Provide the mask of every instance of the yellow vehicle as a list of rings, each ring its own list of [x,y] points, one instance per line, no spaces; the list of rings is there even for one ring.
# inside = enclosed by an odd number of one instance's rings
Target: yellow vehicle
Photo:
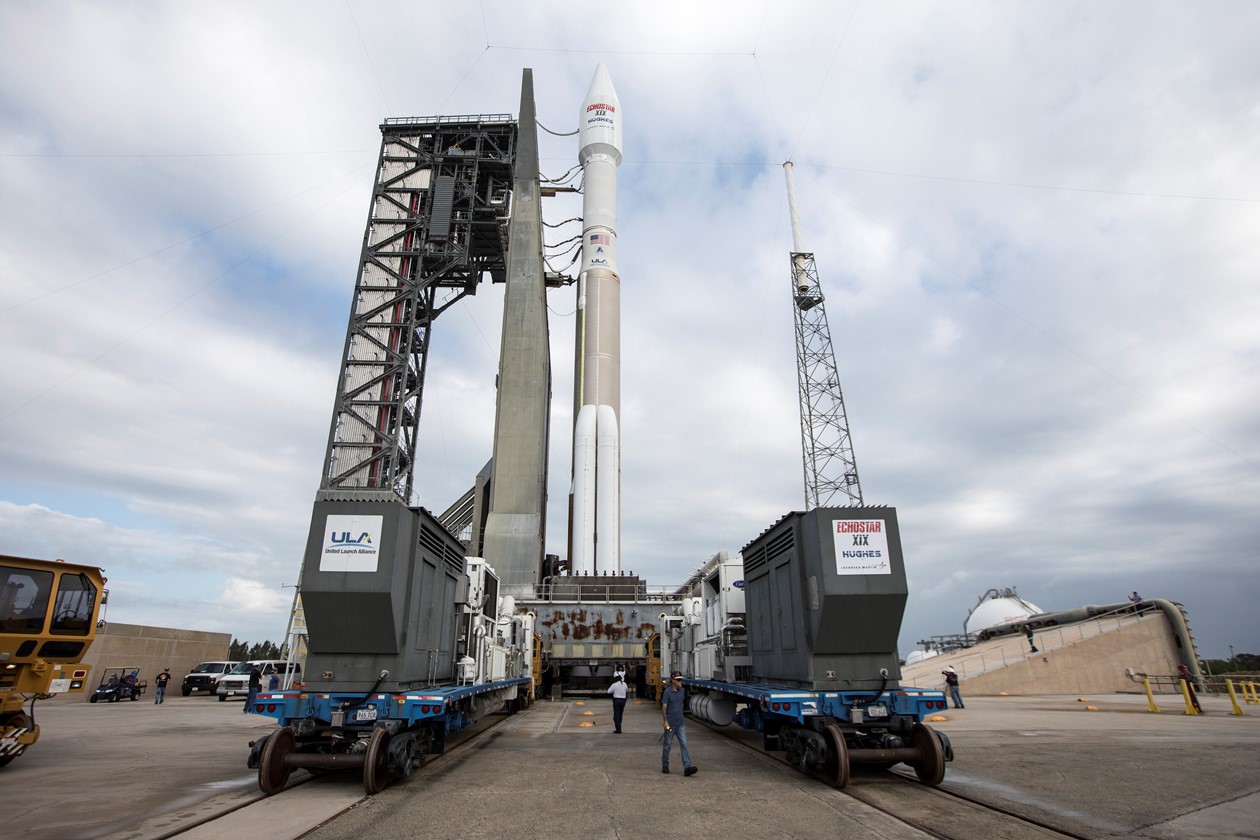
[[[105,600],[105,579],[100,568],[59,561],[49,561],[0,555],[0,768],[8,764],[38,739],[40,730],[34,719],[35,701],[59,693],[84,691],[90,668],[80,664],[96,634],[98,617]],[[29,699],[29,710],[22,708]]]
[[[661,633],[653,633],[646,642],[647,650],[647,676],[646,680],[648,699],[659,700],[660,691],[663,684],[661,672],[662,668],[661,655]]]

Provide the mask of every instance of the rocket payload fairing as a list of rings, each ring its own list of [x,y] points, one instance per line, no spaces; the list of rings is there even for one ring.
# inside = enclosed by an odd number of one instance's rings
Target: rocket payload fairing
[[[579,120],[579,162],[583,168],[583,212],[582,259],[578,290],[577,353],[575,368],[575,414],[571,530],[571,569],[573,573],[618,574],[620,570],[620,353],[619,349],[620,287],[616,255],[616,178],[621,159],[621,108],[606,67],[601,63],[597,68],[581,108]]]

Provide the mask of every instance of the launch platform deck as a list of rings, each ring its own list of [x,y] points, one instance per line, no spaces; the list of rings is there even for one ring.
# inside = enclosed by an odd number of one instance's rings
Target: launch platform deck
[[[1163,840],[1253,837],[1260,822],[1260,707],[1251,705],[1247,717],[1232,716],[1227,699],[1204,697],[1205,716],[1185,716],[1178,697],[1159,696],[1162,714],[1148,713],[1144,696],[964,697],[967,709],[946,711],[937,726],[951,737],[956,755],[939,793],[891,774],[859,774],[840,792],[759,753],[759,735],[740,731],[734,739],[693,721],[686,727],[699,774],[684,778],[676,748],[670,775],[660,773],[660,715],[651,703],[629,703],[622,735],[613,734],[610,700],[540,702],[530,711],[493,721],[492,729],[434,759],[410,779],[366,800],[356,774],[323,776],[264,800],[245,764],[248,742],[274,727],[270,720],[240,713],[240,704],[176,695],[159,707],[149,702],[103,706],[63,699],[36,706],[43,734],[33,749],[0,772],[8,831],[27,840],[186,837],[283,838],[520,837],[849,837],[1159,838]],[[953,793],[1000,810],[963,803]]]

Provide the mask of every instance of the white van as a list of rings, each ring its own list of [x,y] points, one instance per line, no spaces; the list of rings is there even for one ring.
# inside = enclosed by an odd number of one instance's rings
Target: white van
[[[216,692],[218,681],[240,663],[229,661],[214,661],[201,663],[182,679],[181,691],[183,696],[188,696],[194,691],[205,691],[212,694]]]
[[[256,660],[241,663],[220,679],[217,688],[217,694],[220,702],[226,701],[228,697],[238,695],[247,696],[249,689],[249,677],[253,667],[258,666],[261,672],[261,691],[269,691],[271,676],[277,676],[277,688],[282,688],[285,682],[286,666],[294,681],[300,679],[301,667],[297,662],[287,663],[283,660]]]

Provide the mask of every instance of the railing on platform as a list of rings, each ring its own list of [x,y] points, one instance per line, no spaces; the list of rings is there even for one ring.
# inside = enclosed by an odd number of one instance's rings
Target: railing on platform
[[[1162,611],[1156,606],[1144,606],[1136,609],[1128,607],[1105,613],[1068,625],[1037,630],[1033,639],[1038,651],[1032,652],[1022,636],[999,636],[1006,642],[1019,641],[1020,653],[1009,650],[1010,644],[1004,644],[995,650],[977,652],[951,662],[961,679],[972,678],[1042,654],[1076,644],[1087,639],[1142,621]]]
[[[617,584],[569,583],[580,578],[563,578],[564,583],[546,584],[539,587],[535,597],[529,600],[550,603],[582,602],[588,603],[678,603],[679,599],[672,594],[676,587]]]
[[[1255,686],[1260,685],[1260,674],[1226,673],[1206,676],[1202,680],[1208,693],[1224,695],[1228,694],[1228,682],[1232,682],[1236,689],[1242,686]],[[1260,700],[1247,699],[1248,703],[1260,702]],[[1248,690],[1248,698],[1255,688]]]

